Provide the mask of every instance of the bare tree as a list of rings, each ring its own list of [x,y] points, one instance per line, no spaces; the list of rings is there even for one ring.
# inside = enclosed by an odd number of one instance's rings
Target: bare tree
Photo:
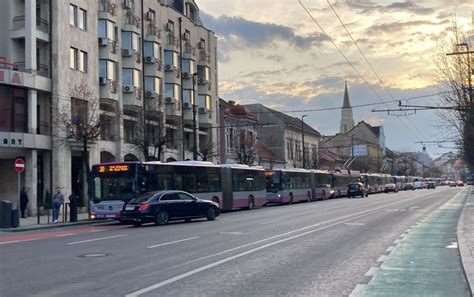
[[[469,46],[469,36],[473,37],[473,32],[470,32],[459,25],[454,18],[449,36],[438,45],[438,49],[435,61],[438,69],[438,76],[440,93],[442,93],[442,104],[449,107],[453,109],[445,111],[440,114],[441,118],[453,129],[452,139],[456,141],[467,164],[474,170],[474,93],[472,89],[472,54],[468,52]]]
[[[165,148],[168,143],[173,142],[167,135],[162,133],[162,126],[153,121],[147,119],[143,120],[143,114],[142,116],[137,124],[137,129],[135,137],[133,141],[140,153],[143,154],[145,161],[160,160],[162,159]]]
[[[245,130],[240,132],[239,143],[235,146],[235,151],[237,156],[237,160],[239,164],[245,164],[250,166],[254,164],[257,155],[256,142],[254,134],[247,134]]]
[[[203,161],[207,161],[217,156],[216,150],[217,146],[216,143],[213,142],[211,138],[208,142],[203,145],[200,145],[200,150],[198,151],[198,155],[201,159]]]
[[[70,109],[66,108],[61,109],[55,123],[59,133],[55,137],[56,144],[63,145],[77,146],[81,148],[83,165],[82,176],[82,198],[88,202],[88,188],[87,181],[90,173],[89,154],[89,147],[97,142],[105,124],[100,117],[100,109],[99,98],[94,95],[94,93],[85,82],[83,82],[72,87],[69,92],[71,99],[71,105]]]
[[[318,156],[317,150],[316,148],[312,148],[309,159],[306,163],[307,168],[312,169],[318,169],[318,168],[320,164],[320,160]]]

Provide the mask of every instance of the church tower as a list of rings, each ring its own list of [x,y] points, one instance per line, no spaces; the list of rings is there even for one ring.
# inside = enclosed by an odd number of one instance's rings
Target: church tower
[[[343,104],[341,112],[340,131],[340,133],[346,133],[354,127],[354,122],[353,117],[352,108],[350,104],[347,85],[347,81],[345,81],[345,86]]]

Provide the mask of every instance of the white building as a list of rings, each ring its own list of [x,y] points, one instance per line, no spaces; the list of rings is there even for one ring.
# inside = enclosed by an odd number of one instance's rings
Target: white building
[[[217,142],[218,108],[217,41],[214,33],[201,25],[198,5],[192,0],[159,1],[155,0],[70,0],[62,1],[40,0],[0,1],[0,185],[3,189],[0,199],[15,201],[17,188],[14,159],[20,157],[26,160],[26,171],[23,175],[21,184],[28,187],[30,213],[35,212],[37,201],[43,201],[44,193],[60,186],[66,196],[73,193],[79,194],[81,188],[82,146],[69,139],[59,120],[61,116],[70,117],[72,122],[78,117],[101,117],[101,138],[90,146],[89,164],[107,161],[143,159],[143,153],[136,144],[141,130],[155,137],[166,137],[167,141],[162,155],[154,157],[163,161],[188,159],[192,158],[194,125],[198,134],[197,143]],[[90,96],[80,98],[74,90],[87,86]],[[196,121],[193,125],[193,105],[195,105]],[[98,107],[95,113],[91,114],[95,102]]]

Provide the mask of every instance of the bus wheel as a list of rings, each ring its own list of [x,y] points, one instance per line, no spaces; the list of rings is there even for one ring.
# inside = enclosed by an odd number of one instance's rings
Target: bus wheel
[[[290,196],[288,204],[290,205],[293,204],[293,195],[291,192],[290,195],[288,196]]]
[[[254,200],[253,196],[250,196],[248,200],[248,208],[246,208],[250,210],[253,209],[255,206]]]
[[[168,223],[169,219],[169,215],[166,211],[162,210],[161,211],[160,210],[156,216],[155,220],[155,224],[157,225],[164,225]]]

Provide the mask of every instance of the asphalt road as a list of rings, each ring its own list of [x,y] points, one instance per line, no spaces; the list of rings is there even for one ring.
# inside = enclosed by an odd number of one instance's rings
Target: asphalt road
[[[81,233],[64,231],[60,234],[52,233],[32,241],[9,241],[0,243],[0,296],[217,296],[348,296],[358,284],[368,282],[367,271],[380,265],[378,261],[406,230],[453,198],[459,189],[439,188],[435,190],[425,190],[373,195],[368,198],[349,199],[345,198],[299,204],[267,207],[250,211],[241,211],[223,214],[214,222],[199,220],[188,223],[177,222],[164,226],[149,225],[141,228],[118,226]]]

